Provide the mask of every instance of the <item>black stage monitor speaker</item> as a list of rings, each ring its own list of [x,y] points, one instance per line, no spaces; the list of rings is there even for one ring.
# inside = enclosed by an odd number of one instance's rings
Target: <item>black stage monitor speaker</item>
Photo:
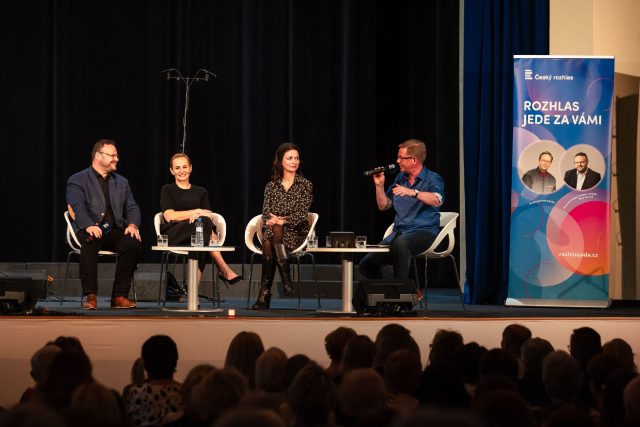
[[[355,232],[333,231],[330,234],[331,244],[332,248],[355,248]]]
[[[414,315],[417,313],[412,309],[418,301],[418,297],[416,287],[413,280],[383,280],[362,280],[357,284],[352,301],[353,306],[358,314],[380,316],[405,316],[410,314]]]
[[[46,276],[42,279],[34,279],[25,275],[10,275],[0,272],[0,314],[18,314],[31,311],[35,306],[39,298],[46,298]]]

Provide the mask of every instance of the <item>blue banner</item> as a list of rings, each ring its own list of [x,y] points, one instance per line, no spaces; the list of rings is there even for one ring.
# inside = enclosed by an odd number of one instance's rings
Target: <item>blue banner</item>
[[[514,56],[514,98],[512,185],[509,286],[507,305],[593,306],[598,307],[607,306],[609,299],[609,253],[611,154],[611,118],[614,71],[613,57]]]

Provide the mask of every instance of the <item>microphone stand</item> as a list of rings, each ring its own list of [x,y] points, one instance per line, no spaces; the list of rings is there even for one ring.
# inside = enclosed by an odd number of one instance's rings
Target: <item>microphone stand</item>
[[[181,147],[181,152],[184,153],[186,148],[187,122],[187,117],[189,102],[190,87],[194,82],[203,81],[208,82],[210,75],[216,79],[217,75],[203,68],[199,69],[193,77],[183,77],[179,70],[175,68],[169,68],[171,69],[162,70],[161,73],[165,74],[168,81],[172,79],[184,82],[186,90],[185,91],[184,110],[182,122],[183,126],[183,137]]]

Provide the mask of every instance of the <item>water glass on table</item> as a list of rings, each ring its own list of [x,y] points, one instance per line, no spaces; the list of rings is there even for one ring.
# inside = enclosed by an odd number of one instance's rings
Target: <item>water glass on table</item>
[[[212,232],[211,237],[209,242],[209,246],[220,246],[222,245],[220,233],[218,232]]]
[[[310,248],[317,248],[318,246],[318,237],[315,235],[311,235],[313,236],[310,236],[307,243],[307,247]]]
[[[163,247],[167,247],[168,245],[168,235],[164,235],[160,234],[162,235],[157,235],[157,246]]]
[[[190,240],[191,245],[192,247],[196,247],[199,246],[198,241],[197,235],[191,235]]]
[[[367,237],[365,236],[356,236],[355,244],[356,248],[366,248]]]

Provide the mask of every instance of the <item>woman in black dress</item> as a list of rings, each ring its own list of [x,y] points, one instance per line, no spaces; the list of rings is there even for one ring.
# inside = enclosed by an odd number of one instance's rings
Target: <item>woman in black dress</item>
[[[196,220],[202,219],[204,234],[206,243],[214,228],[212,220],[213,214],[210,210],[208,191],[202,187],[190,184],[189,178],[193,167],[189,157],[183,153],[177,153],[170,159],[170,172],[175,178],[175,182],[162,187],[160,203],[165,221],[161,226],[161,233],[168,235],[169,245],[177,245],[190,244],[190,236],[195,234],[195,228]],[[199,259],[199,279],[205,267],[209,257],[214,261],[218,268],[218,276],[225,284],[234,284],[242,280],[242,276],[235,273],[225,262],[220,252],[212,251],[208,252],[194,252],[189,255]]]
[[[299,148],[295,144],[286,143],[279,146],[274,156],[272,180],[265,186],[262,216],[263,224],[263,238],[262,243],[263,261],[260,292],[253,309],[268,309],[270,305],[272,284],[276,265],[283,282],[285,295],[290,296],[293,292],[289,268],[288,253],[301,245],[305,240],[309,231],[308,213],[313,197],[313,187],[311,182],[305,178],[298,171],[300,164]]]

